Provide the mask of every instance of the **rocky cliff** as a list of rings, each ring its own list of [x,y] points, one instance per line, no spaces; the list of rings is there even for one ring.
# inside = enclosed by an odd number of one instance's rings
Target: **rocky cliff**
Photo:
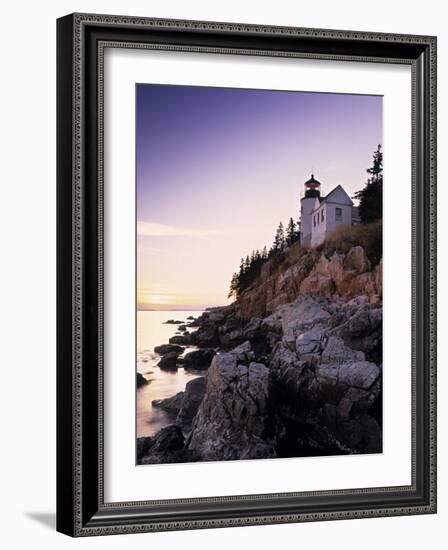
[[[196,361],[203,377],[193,398],[178,394],[174,400],[178,411],[187,411],[178,415],[175,437],[140,441],[140,463],[160,462],[163,451],[167,453],[167,461],[220,460],[382,452],[382,263],[373,266],[361,246],[354,246],[344,254],[335,252],[328,256],[321,251],[292,246],[280,261],[276,259],[265,263],[257,280],[231,306],[209,309],[191,324],[196,329],[185,336],[189,345],[194,344],[200,349],[185,363],[194,370]],[[163,442],[174,442],[174,454],[163,450]],[[186,388],[188,396],[193,388]]]
[[[301,295],[310,295],[330,298],[351,298],[361,295],[366,295],[372,303],[380,303],[382,298],[382,262],[373,267],[364,250],[360,245],[352,248],[345,254],[334,253],[329,257],[319,250],[303,248],[298,243],[289,248],[281,259],[275,258],[268,261],[262,266],[260,275],[247,290],[242,293],[238,300],[238,309],[242,319],[249,319],[255,316],[263,317],[275,311],[278,306],[291,302]]]

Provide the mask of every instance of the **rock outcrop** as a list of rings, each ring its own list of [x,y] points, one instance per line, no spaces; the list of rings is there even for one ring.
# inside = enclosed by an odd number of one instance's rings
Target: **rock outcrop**
[[[206,388],[206,381],[205,377],[199,377],[192,380],[187,383],[180,408],[176,420],[176,424],[180,426],[184,432],[192,430],[191,429],[192,422],[204,397]]]
[[[209,309],[189,323],[192,333],[173,336],[168,346],[177,346],[181,350],[160,346],[160,368],[176,369],[180,364],[186,369],[203,369],[205,376],[188,382],[185,391],[154,404],[176,415],[172,432],[165,432],[160,442],[156,444],[163,431],[152,438],[145,438],[138,442],[142,464],[160,461],[224,460],[382,452],[382,262],[373,265],[361,246],[354,246],[345,253],[333,252],[327,256],[322,249],[307,249],[293,244],[286,252],[264,263],[256,280],[229,306]],[[183,345],[193,345],[199,348],[179,358]]]
[[[331,303],[310,297],[301,297],[285,312],[283,337],[273,351],[271,363],[271,395],[280,426],[283,425],[283,432],[279,429],[278,453],[294,456],[309,454],[326,454],[330,449],[334,453],[381,452],[381,366],[367,360],[364,351],[348,346],[342,336],[350,334],[348,341],[356,341],[359,349],[359,342],[370,337],[371,326],[364,323],[369,306],[361,305],[353,312],[353,305],[335,307]],[[377,318],[379,312],[370,307],[370,313]],[[352,327],[354,338],[347,330],[348,325]],[[334,326],[341,319],[343,324]]]
[[[291,246],[284,254],[284,258],[269,260],[263,265],[258,278],[240,296],[238,300],[238,307],[240,319],[248,320],[254,317],[264,317],[272,313],[280,306],[291,302],[302,295],[311,295],[330,298],[341,298],[348,299],[361,295],[367,296],[371,302],[379,303],[382,296],[382,261],[374,268],[361,246],[354,246],[345,254],[339,254],[335,252],[329,257],[317,249],[304,249],[297,244]]]
[[[179,427],[175,426],[167,426],[161,430],[153,437],[145,437],[137,439],[136,451],[138,464],[159,464],[185,462],[193,462],[199,459],[197,454],[185,448],[185,439],[183,434]]]
[[[192,431],[187,440],[187,447],[196,452],[205,460],[223,460],[369,452],[380,452],[382,448],[381,435],[381,366],[372,360],[381,356],[381,309],[371,305],[367,296],[336,303],[325,298],[305,295],[288,304],[279,307],[276,312],[257,323],[248,323],[242,333],[258,340],[263,337],[268,348],[272,345],[270,354],[265,363],[261,363],[249,339],[228,352],[216,354],[208,371],[205,394],[192,425]]]
[[[195,451],[205,460],[223,460],[276,457],[274,445],[270,441],[268,393],[269,370],[264,364],[252,362],[244,365],[244,355],[236,352],[216,355],[209,370],[205,395],[193,423],[192,431],[187,443],[188,449]]]

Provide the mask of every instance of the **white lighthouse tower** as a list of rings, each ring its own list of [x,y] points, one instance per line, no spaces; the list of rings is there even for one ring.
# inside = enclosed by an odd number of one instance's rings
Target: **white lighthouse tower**
[[[320,194],[320,182],[315,179],[313,173],[310,179],[305,182],[305,194],[301,201],[301,243],[308,246],[311,242],[312,228],[312,218],[311,214],[316,206],[316,201],[319,202]]]

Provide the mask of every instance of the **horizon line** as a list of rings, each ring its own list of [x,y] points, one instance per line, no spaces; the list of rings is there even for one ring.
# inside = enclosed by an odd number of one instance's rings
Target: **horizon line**
[[[198,305],[192,306],[187,306],[189,305],[184,306],[168,305],[160,307],[156,306],[156,307],[149,305],[148,306],[141,304],[137,304],[136,311],[199,311],[211,308],[220,307],[224,307],[229,304],[210,304],[199,306]]]

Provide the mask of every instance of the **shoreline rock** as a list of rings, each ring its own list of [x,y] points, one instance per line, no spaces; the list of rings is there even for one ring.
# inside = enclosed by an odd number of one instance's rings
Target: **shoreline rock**
[[[199,460],[199,456],[194,452],[185,448],[185,438],[180,428],[176,426],[167,426],[159,431],[155,436],[149,437],[137,438],[136,451],[137,464],[141,465],[150,464],[160,464],[186,462],[194,462]]]
[[[182,406],[184,398],[184,392],[179,392],[171,397],[159,400],[152,400],[152,406],[155,407],[160,408],[165,411],[172,414],[178,414]]]
[[[160,360],[157,365],[161,370],[171,371],[175,371],[178,369],[177,360],[178,362],[179,353],[177,352],[169,352],[162,356]]]
[[[185,389],[181,406],[176,419],[176,424],[180,426],[185,431],[190,431],[192,424],[194,418],[204,397],[206,389],[206,381],[205,377],[199,377],[192,380],[187,383]]]
[[[150,383],[150,381],[145,378],[141,373],[137,372],[136,375],[136,387],[139,388],[140,388]]]
[[[154,352],[160,355],[164,355],[168,353],[174,352],[179,354],[183,353],[184,349],[183,347],[177,344],[163,344],[154,347]]]
[[[186,354],[183,358],[183,367],[187,370],[191,369],[198,370],[204,370],[208,369],[210,365],[215,354],[214,349],[206,348],[192,351]]]
[[[186,326],[194,326],[197,330],[171,337],[167,346],[195,345],[199,348],[180,357],[174,350],[163,355],[170,370],[176,370],[180,363],[186,369],[204,370],[206,377],[189,381],[184,391],[153,406],[168,407],[176,416],[175,425],[188,434],[181,450],[187,462],[191,453],[195,460],[226,460],[382,452],[382,262],[373,267],[361,246],[355,246],[345,254],[332,253],[329,258],[317,250],[300,249],[293,245],[276,265],[268,261],[263,266],[259,277],[232,305],[208,309]]]

